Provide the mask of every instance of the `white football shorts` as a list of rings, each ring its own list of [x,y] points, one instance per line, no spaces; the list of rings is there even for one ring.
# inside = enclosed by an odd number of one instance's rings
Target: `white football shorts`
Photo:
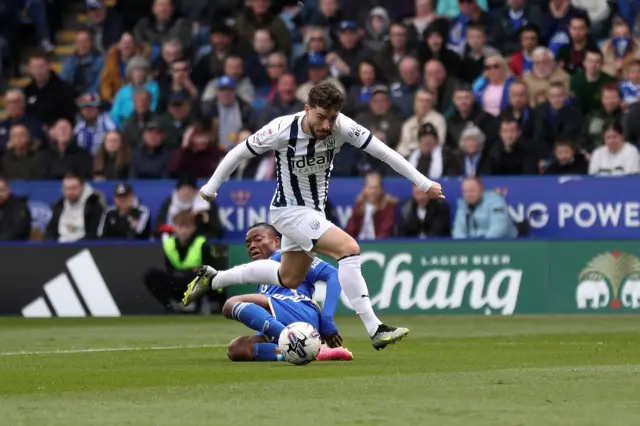
[[[286,206],[288,207],[271,208],[270,211],[272,223],[278,232],[282,234],[281,247],[281,252],[302,251],[309,253],[313,257],[312,251],[317,241],[333,224],[328,221],[323,213],[312,208],[304,206]]]

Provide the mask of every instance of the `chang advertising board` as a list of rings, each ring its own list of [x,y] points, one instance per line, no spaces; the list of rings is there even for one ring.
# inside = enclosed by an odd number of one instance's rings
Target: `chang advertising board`
[[[367,283],[371,300],[375,310],[386,313],[453,313],[510,315],[516,313],[530,313],[544,311],[548,274],[546,243],[529,242],[525,243],[446,243],[430,244],[423,242],[412,244],[363,244],[361,253],[363,274]],[[343,292],[339,312],[346,312],[352,307]]]
[[[510,206],[510,214],[516,220],[528,219],[531,225],[532,235],[539,238],[577,239],[582,238],[640,239],[640,200],[637,196],[640,180],[638,176],[612,178],[574,177],[491,177],[483,179],[486,190],[499,192],[505,196]],[[247,228],[259,221],[269,221],[269,208],[275,187],[275,182],[236,181],[230,180],[223,185],[216,200],[220,219],[225,231],[224,239],[243,239]],[[353,203],[362,189],[363,179],[336,179],[330,181],[329,200],[334,207],[338,224],[344,228],[349,220]],[[132,185],[142,202],[149,207],[154,218],[163,202],[170,196],[175,187],[173,181],[133,181]],[[28,195],[31,201],[52,204],[60,197],[60,182],[12,182],[13,192],[20,195]],[[385,190],[402,200],[409,199],[412,184],[403,179],[389,178],[385,180]],[[442,184],[454,215],[456,201],[461,195],[459,179],[443,179]],[[111,202],[111,196],[115,182],[97,182],[91,184],[103,192]]]

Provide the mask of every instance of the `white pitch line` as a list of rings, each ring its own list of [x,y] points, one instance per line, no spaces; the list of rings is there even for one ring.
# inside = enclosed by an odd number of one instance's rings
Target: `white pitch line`
[[[223,344],[211,344],[209,345],[196,345],[174,346],[162,346],[140,347],[99,348],[76,349],[60,350],[27,351],[5,352],[0,352],[0,356],[18,356],[41,355],[75,354],[88,353],[115,352],[140,351],[152,351],[173,350],[188,349],[217,348],[226,347],[229,345]]]

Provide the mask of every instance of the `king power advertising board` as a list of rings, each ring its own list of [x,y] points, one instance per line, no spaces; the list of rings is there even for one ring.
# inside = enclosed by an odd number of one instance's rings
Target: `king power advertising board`
[[[586,239],[591,238],[640,239],[640,200],[637,195],[640,184],[640,176],[612,178],[572,177],[490,177],[483,179],[486,189],[499,192],[505,196],[510,207],[510,214],[514,220],[520,221],[526,218],[530,222],[533,236],[539,238]],[[224,238],[228,240],[243,240],[247,228],[258,222],[269,221],[269,207],[275,188],[275,182],[228,181],[221,188],[216,200],[220,220],[224,229]],[[43,229],[51,218],[51,205],[62,195],[60,182],[12,182],[12,192],[29,197],[34,226]],[[334,207],[337,225],[345,227],[351,215],[351,209],[363,185],[363,179],[331,179],[329,200]],[[175,187],[174,181],[132,181],[133,188],[143,203],[149,207],[154,221],[162,203],[170,196]],[[408,199],[411,195],[412,184],[403,179],[387,178],[384,183],[386,191],[402,200]],[[459,179],[443,179],[442,184],[453,214],[461,192]],[[91,184],[106,195],[110,203],[116,182],[96,182]]]

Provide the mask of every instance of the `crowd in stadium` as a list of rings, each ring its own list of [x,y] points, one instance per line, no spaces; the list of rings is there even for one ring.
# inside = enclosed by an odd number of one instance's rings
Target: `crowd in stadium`
[[[8,89],[3,97],[7,115],[0,123],[0,211],[20,211],[21,201],[8,195],[11,180],[62,179],[64,191],[87,203],[89,180],[178,179],[185,197],[168,201],[167,211],[197,201],[194,179],[208,178],[227,151],[274,118],[302,110],[311,86],[329,80],[346,93],[344,112],[369,129],[429,178],[567,174],[628,175],[640,172],[640,39],[639,0],[314,0],[303,2],[283,0],[192,0],[86,1],[87,22],[75,33],[75,53],[67,58],[59,74],[51,69],[50,58],[54,43],[44,0],[4,0],[0,2],[0,54],[12,60],[12,46],[20,45],[13,12],[27,10],[36,26],[42,53],[29,56],[27,68],[31,83],[23,89]],[[466,182],[453,224],[449,224],[449,206],[432,206],[417,193],[403,208],[381,188],[382,177],[395,175],[389,167],[347,144],[336,158],[332,177],[367,177],[362,195],[357,201],[347,230],[360,238],[431,235],[515,237],[520,231],[508,220],[496,232],[494,211],[507,209],[504,199],[496,199],[479,218],[479,231],[470,230],[464,214],[484,192],[480,180]],[[62,237],[54,220],[48,238],[65,241],[106,235],[108,211],[95,199],[97,207],[80,222],[93,229]],[[249,161],[234,173],[234,178],[262,180],[274,179],[273,157],[265,156]],[[147,238],[171,222],[170,216],[149,231],[144,206],[138,206],[134,226],[125,227],[126,238]],[[222,236],[216,212],[202,207],[204,232],[213,238]],[[17,234],[9,213],[0,214],[0,239],[27,239],[29,234]],[[131,195],[130,186],[117,186],[115,199]],[[73,216],[62,199],[58,207],[62,215]]]

